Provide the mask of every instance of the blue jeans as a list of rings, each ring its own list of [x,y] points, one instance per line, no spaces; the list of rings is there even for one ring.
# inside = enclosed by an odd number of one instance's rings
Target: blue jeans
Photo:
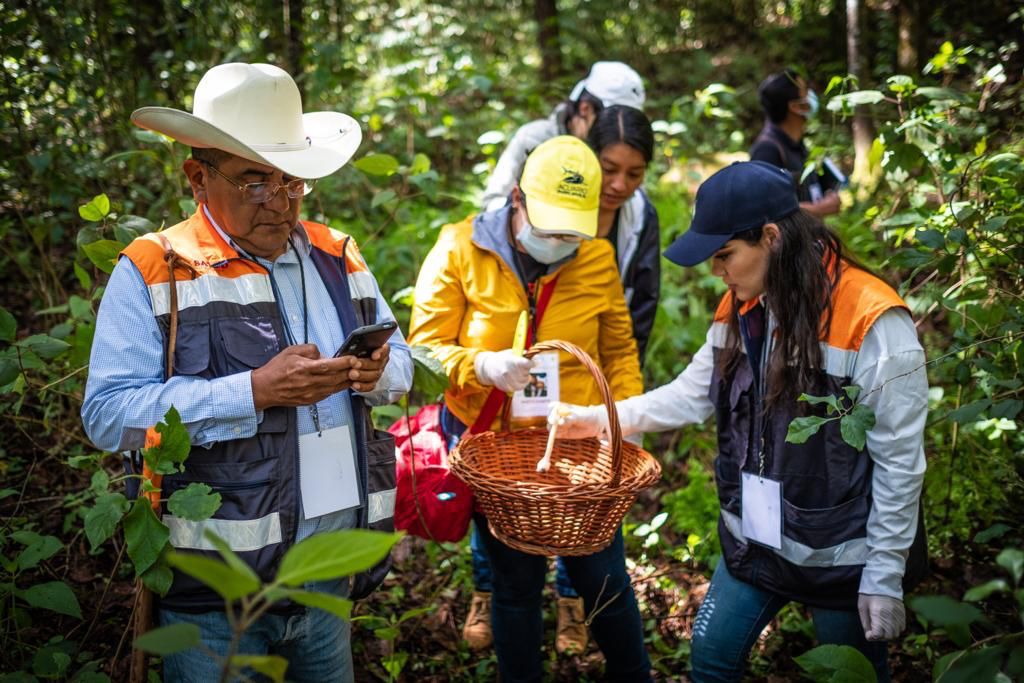
[[[472,560],[473,580],[476,590],[489,592],[493,591],[493,578],[489,560],[484,550],[476,524],[474,524],[470,540],[470,546],[472,554]],[[557,556],[555,580],[557,593],[560,597],[569,598],[575,598],[579,596],[574,589],[562,558]]]
[[[691,654],[692,680],[696,683],[741,681],[749,652],[765,627],[789,599],[755,587],[734,577],[727,571],[724,559],[718,563],[706,596],[694,622]],[[833,644],[853,646],[863,653],[874,666],[880,683],[888,683],[887,642],[865,640],[858,612],[810,607],[819,644]]]
[[[484,516],[477,514],[474,519],[482,547],[489,558],[493,574],[492,625],[500,678],[507,683],[523,681],[539,681],[544,677],[540,650],[544,638],[541,599],[547,572],[547,558],[523,553],[500,542],[491,535]],[[606,678],[611,681],[650,681],[650,664],[644,643],[643,628],[637,604],[625,566],[624,545],[620,528],[609,548],[587,556],[562,558],[568,574],[584,601],[584,609],[591,621],[590,630],[606,659]]]
[[[287,681],[315,683],[352,683],[354,675],[350,642],[350,623],[320,609],[306,608],[293,615],[265,614],[241,636],[237,654],[254,655],[274,654],[284,657],[289,663],[286,674]],[[198,647],[163,658],[164,680],[168,683],[205,683],[219,680],[221,668],[219,663]],[[179,623],[191,623],[200,627],[203,645],[222,657],[226,656],[232,635],[225,612],[187,613],[160,609],[159,616],[161,627]],[[347,594],[347,580],[310,583],[304,589],[340,595]]]

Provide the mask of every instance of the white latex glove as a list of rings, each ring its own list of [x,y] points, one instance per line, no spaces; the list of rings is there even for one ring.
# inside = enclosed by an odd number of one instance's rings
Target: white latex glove
[[[557,438],[585,438],[595,436],[607,436],[609,430],[607,410],[604,405],[582,406],[564,403],[556,403],[552,407],[548,417],[548,425],[557,425]]]
[[[905,628],[906,624],[905,606],[902,600],[888,596],[865,594],[859,594],[858,601],[858,610],[866,639],[870,641],[895,639]]]
[[[500,390],[509,393],[523,389],[530,381],[530,369],[534,366],[535,360],[525,358],[510,349],[497,352],[490,352],[484,351],[477,354],[474,361],[475,372],[481,384],[495,387]]]

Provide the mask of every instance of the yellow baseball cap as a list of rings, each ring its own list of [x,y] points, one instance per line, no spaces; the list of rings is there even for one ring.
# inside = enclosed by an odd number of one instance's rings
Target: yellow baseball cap
[[[601,169],[597,157],[588,145],[574,136],[565,135],[549,139],[534,149],[527,158],[518,186],[525,197],[527,217],[531,225],[539,231],[564,234],[569,233],[590,239],[596,236],[601,192]]]

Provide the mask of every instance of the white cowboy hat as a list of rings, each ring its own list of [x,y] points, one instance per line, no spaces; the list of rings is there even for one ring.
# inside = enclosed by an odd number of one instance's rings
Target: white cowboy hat
[[[205,74],[195,90],[192,113],[164,107],[143,107],[133,112],[131,119],[137,126],[165,134],[183,144],[199,148],[215,148],[255,162],[270,165],[293,177],[307,179],[321,178],[337,171],[353,156],[361,141],[361,131],[357,122],[349,115],[333,112],[315,112],[303,114],[299,90],[290,75],[276,66],[265,64],[228,63],[214,67]]]
[[[573,101],[578,101],[584,89],[601,101],[606,108],[615,105],[623,105],[642,110],[645,102],[645,92],[642,80],[635,70],[621,62],[600,61],[593,64],[587,77],[576,84],[568,98]]]

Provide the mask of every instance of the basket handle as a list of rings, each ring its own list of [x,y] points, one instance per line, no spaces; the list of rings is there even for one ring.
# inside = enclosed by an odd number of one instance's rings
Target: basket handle
[[[602,372],[590,356],[581,348],[571,343],[557,340],[536,343],[524,353],[524,357],[530,358],[544,352],[551,351],[563,351],[571,355],[581,362],[592,375],[601,395],[603,403],[608,413],[609,435],[613,458],[612,465],[612,478],[610,482],[612,486],[618,486],[620,482],[622,463],[622,438],[621,429],[610,388]],[[510,431],[510,399],[506,399],[502,417],[502,431]]]

